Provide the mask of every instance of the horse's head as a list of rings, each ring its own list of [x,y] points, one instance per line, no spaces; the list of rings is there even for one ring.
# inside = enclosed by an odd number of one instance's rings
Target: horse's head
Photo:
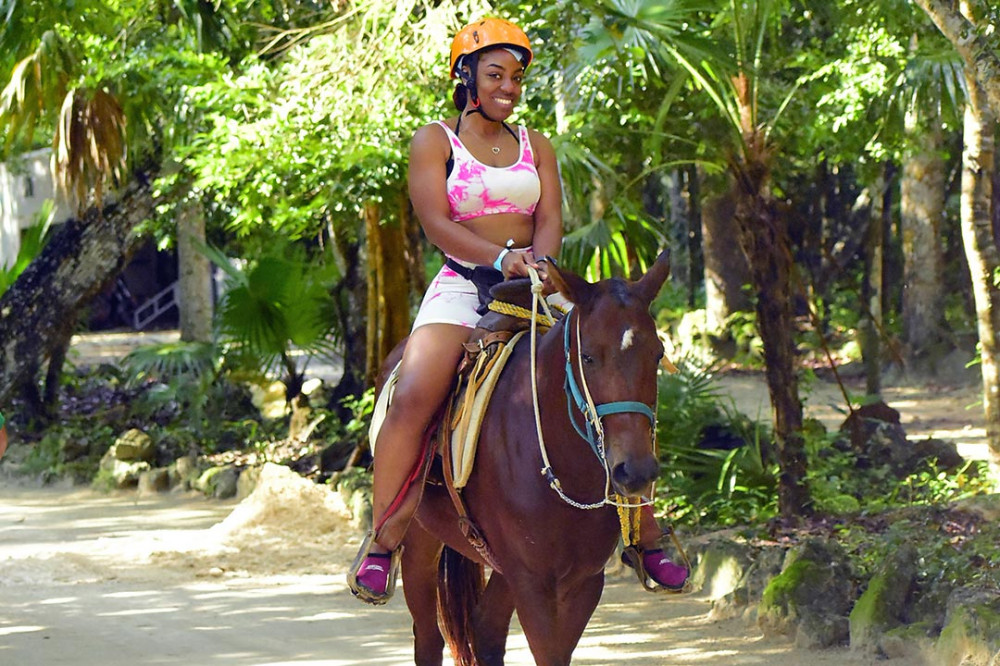
[[[553,284],[575,307],[563,322],[567,363],[567,391],[572,413],[582,436],[599,448],[602,430],[604,454],[615,492],[628,497],[648,495],[660,471],[654,445],[657,390],[657,370],[664,351],[649,309],[669,273],[669,251],[664,251],[643,277],[631,283],[616,277],[593,284],[570,272],[551,267],[548,272]],[[596,408],[595,426],[587,427],[584,414]]]

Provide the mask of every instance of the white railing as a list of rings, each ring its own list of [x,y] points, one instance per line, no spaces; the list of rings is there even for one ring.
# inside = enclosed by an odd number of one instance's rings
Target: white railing
[[[170,308],[178,304],[179,289],[177,280],[170,285],[138,307],[133,314],[133,326],[136,331],[140,331]]]

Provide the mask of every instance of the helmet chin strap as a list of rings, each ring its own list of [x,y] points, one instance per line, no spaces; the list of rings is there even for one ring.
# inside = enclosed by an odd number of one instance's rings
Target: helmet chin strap
[[[478,59],[468,63],[469,71],[463,68],[458,71],[459,77],[466,88],[469,100],[473,108],[464,112],[463,115],[468,115],[474,113],[479,113],[487,120],[491,122],[499,122],[492,118],[482,109],[475,83],[476,70],[478,66]]]
[[[478,113],[484,117],[487,120],[491,122],[499,122],[488,115],[482,108],[477,97],[473,104],[473,108],[465,112],[465,115],[470,115],[474,113]]]

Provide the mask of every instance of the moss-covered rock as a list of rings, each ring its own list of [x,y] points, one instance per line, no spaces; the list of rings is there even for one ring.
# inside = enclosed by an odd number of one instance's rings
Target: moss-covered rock
[[[133,428],[119,436],[112,447],[114,456],[117,460],[127,462],[150,462],[154,460],[156,451],[154,442],[148,434],[141,430]]]
[[[781,573],[786,551],[787,550],[779,546],[763,546],[754,549],[752,557],[753,561],[745,570],[741,579],[732,591],[715,600],[710,616],[714,620],[741,617],[751,622],[756,619],[757,605],[760,601],[763,591],[774,577]]]
[[[239,473],[239,470],[232,466],[223,466],[206,469],[193,484],[193,487],[208,496],[218,499],[228,499],[236,496]]]
[[[945,625],[938,639],[936,647],[936,664],[943,666],[994,666],[1000,662],[1000,599],[995,590],[968,587],[957,589],[949,600]]]
[[[930,624],[922,622],[913,624],[901,625],[887,631],[878,639],[878,650],[885,658],[903,660],[911,666],[932,666],[934,662],[933,656],[934,640],[931,636],[936,636],[936,628]]]
[[[905,606],[914,583],[918,554],[916,548],[911,544],[905,544],[899,548],[894,550],[880,565],[870,580],[867,588],[855,604],[850,614],[850,644],[853,649],[873,652],[877,650],[879,640],[885,632],[903,623]]]
[[[795,637],[798,644],[811,648],[827,647],[845,642],[850,634],[847,617],[853,598],[853,584],[850,567],[843,549],[836,542],[812,539],[789,551],[782,572],[771,581],[764,590],[758,609],[758,626],[768,635],[778,634]]]

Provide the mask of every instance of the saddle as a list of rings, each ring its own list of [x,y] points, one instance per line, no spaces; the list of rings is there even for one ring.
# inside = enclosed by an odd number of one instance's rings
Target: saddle
[[[495,558],[477,526],[466,509],[461,493],[473,469],[481,424],[496,384],[515,346],[531,328],[532,304],[531,281],[527,279],[514,279],[497,284],[490,289],[489,309],[477,323],[464,347],[465,353],[458,367],[455,387],[447,400],[440,418],[425,436],[419,462],[390,508],[404,516],[412,516],[412,511],[399,511],[403,506],[414,507],[419,503],[425,484],[443,485],[448,490],[459,516],[460,529],[470,543],[493,569],[499,571]],[[384,385],[374,408],[368,440],[374,445],[390,403],[398,374],[398,363]],[[378,529],[399,534],[400,540],[407,524],[394,526],[391,514]],[[542,313],[537,323],[537,330],[546,330],[555,322]]]

